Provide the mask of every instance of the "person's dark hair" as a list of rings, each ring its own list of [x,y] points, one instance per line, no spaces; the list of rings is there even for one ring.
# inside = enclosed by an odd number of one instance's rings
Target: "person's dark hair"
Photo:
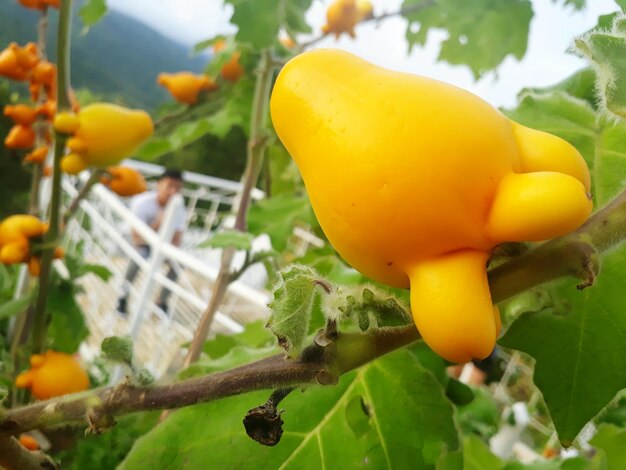
[[[158,181],[159,180],[166,178],[171,178],[176,180],[183,181],[183,177],[181,171],[177,169],[168,168],[158,177]]]

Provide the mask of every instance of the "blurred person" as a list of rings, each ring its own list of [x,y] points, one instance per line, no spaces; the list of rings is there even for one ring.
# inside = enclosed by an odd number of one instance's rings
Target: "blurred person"
[[[130,205],[131,212],[155,231],[159,230],[166,206],[172,197],[181,192],[183,185],[182,173],[178,170],[172,169],[166,169],[158,178],[155,190],[145,192],[134,197]],[[134,280],[139,270],[139,266],[131,259],[125,274],[125,280],[122,287],[122,295],[118,298],[117,311],[123,315],[127,315],[127,304],[130,286]],[[180,206],[179,210],[174,215],[174,224],[175,230],[171,242],[174,246],[180,246],[186,218],[184,207]],[[135,230],[131,229],[131,240],[134,247],[142,257],[147,259],[150,255],[150,247]],[[168,309],[167,301],[171,292],[163,286],[156,305],[167,314]],[[172,265],[168,262],[169,267],[167,278],[173,281],[177,279],[177,274]]]

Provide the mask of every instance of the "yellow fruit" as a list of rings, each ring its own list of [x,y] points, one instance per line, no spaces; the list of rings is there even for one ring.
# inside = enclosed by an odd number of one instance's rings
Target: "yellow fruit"
[[[76,175],[86,169],[88,165],[80,155],[75,153],[70,153],[62,158],[60,164],[61,170],[66,173],[72,175]]]
[[[78,129],[80,125],[80,120],[78,115],[72,112],[60,112],[54,117],[53,126],[56,132],[67,134],[74,134]]]
[[[15,383],[17,388],[30,388],[33,396],[38,399],[45,399],[86,390],[89,386],[89,377],[77,360],[71,355],[54,351],[48,351],[43,355],[32,355],[31,360],[31,368],[17,376]]]
[[[14,264],[26,262],[29,258],[29,246],[28,239],[23,238],[3,245],[0,249],[0,262],[4,264]]]
[[[36,277],[40,275],[41,269],[41,259],[38,257],[33,256],[28,259],[28,269],[31,276]]]
[[[103,167],[116,164],[123,159],[132,155],[137,149],[153,132],[153,125],[150,115],[142,110],[134,110],[108,103],[94,103],[82,109],[78,114],[80,124],[72,139],[70,148],[75,152],[79,153],[87,165]]]
[[[47,157],[49,150],[49,146],[44,145],[37,148],[31,152],[27,154],[24,158],[24,162],[39,164],[43,163]]]
[[[9,117],[13,120],[15,124],[26,126],[32,125],[35,121],[37,117],[37,110],[34,108],[27,105],[21,104],[15,105],[6,105],[3,112],[5,116]]]
[[[197,75],[190,72],[180,72],[173,74],[161,73],[157,79],[157,83],[165,87],[177,101],[190,105],[195,104],[201,91],[212,91],[217,89],[218,87],[212,79],[206,75]]]
[[[368,0],[357,0],[358,21],[362,21],[369,18],[373,17],[373,7],[372,3]]]
[[[44,234],[47,229],[47,225],[35,216],[23,214],[18,214],[7,217],[0,224],[0,246],[26,238],[38,237]]]
[[[280,37],[279,41],[281,45],[288,49],[292,49],[296,47],[296,43],[290,36]]]
[[[4,141],[5,146],[10,149],[31,149],[35,143],[36,135],[32,127],[19,124],[17,124],[11,128]]]
[[[244,73],[244,68],[239,64],[240,52],[236,51],[238,52],[234,52],[229,61],[224,64],[221,69],[221,74],[223,78],[231,82],[235,82],[239,80]]]
[[[334,50],[316,50],[297,56],[286,65],[277,78],[270,104],[274,129],[300,169],[315,212],[328,239],[347,262],[367,276],[394,287],[411,287],[411,306],[416,325],[427,343],[447,360],[458,361],[487,357],[494,346],[500,318],[493,308],[486,278],[486,263],[493,248],[501,242],[548,239],[565,234],[583,224],[593,208],[588,194],[589,172],[580,154],[568,143],[556,137],[515,124],[492,106],[466,91],[435,80],[376,67],[348,53]]]
[[[123,197],[128,197],[136,195],[146,191],[147,187],[146,182],[142,174],[133,168],[125,167],[111,167],[106,170],[111,176],[103,178],[103,182],[110,190]]]
[[[356,0],[336,0],[328,7],[327,14],[327,22],[322,28],[323,33],[333,33],[337,39],[342,33],[346,33],[355,38],[354,28],[361,18]]]

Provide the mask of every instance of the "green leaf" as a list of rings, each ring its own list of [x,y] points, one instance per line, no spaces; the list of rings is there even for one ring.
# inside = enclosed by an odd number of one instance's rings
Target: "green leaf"
[[[63,261],[69,273],[69,276],[73,281],[85,275],[90,273],[95,275],[104,281],[108,281],[112,275],[112,273],[109,269],[102,265],[85,263],[80,254],[82,248],[74,253],[70,253],[66,254]]]
[[[101,352],[109,359],[116,362],[121,362],[131,366],[133,361],[133,340],[129,337],[122,337],[113,336],[104,338],[101,344]]]
[[[440,456],[459,447],[452,406],[446,399],[441,386],[431,373],[423,368],[408,349],[399,350],[342,377],[336,387],[312,387],[303,393],[293,392],[280,404],[285,422],[282,440],[274,447],[260,446],[246,435],[241,422],[247,410],[266,401],[270,392],[254,392],[188,408],[175,412],[164,422],[140,439],[119,468],[123,470],[142,468],[222,468],[226,461],[229,468],[276,468],[293,469],[340,468],[413,468],[423,470],[433,469]],[[361,398],[364,406],[355,408]],[[354,432],[355,420],[359,431]]]
[[[300,192],[303,188],[302,178],[294,161],[283,146],[278,141],[272,145],[268,146],[267,151],[267,158],[270,169],[271,177],[271,195],[277,195],[283,193],[292,193]]]
[[[424,0],[405,0],[402,7],[408,11],[404,16],[408,20],[406,38],[409,44],[409,51],[415,46],[424,46],[430,29],[444,29],[448,31],[448,37],[441,44],[439,59],[455,65],[464,64],[469,66],[476,78],[495,68],[510,54],[521,60],[526,52],[530,22],[533,15],[530,0],[482,0],[469,2],[465,0],[441,0],[426,8],[411,12],[410,7],[424,3]]]
[[[595,109],[597,104],[596,91],[596,74],[592,68],[587,67],[580,70],[558,83],[549,87],[539,88],[531,88],[523,90],[520,94],[520,97],[530,94],[549,94],[555,92],[562,92],[573,97],[582,99],[588,102]]]
[[[347,403],[345,409],[346,420],[355,437],[358,439],[367,434],[370,429],[370,416],[369,411],[364,401],[362,396],[358,396],[354,395]]]
[[[450,400],[454,404],[459,406],[466,405],[471,402],[474,398],[474,393],[470,387],[454,378],[449,378],[446,389],[446,395]]]
[[[521,350],[529,354],[536,360],[534,381],[542,393],[562,443],[569,446],[583,426],[607,405],[626,384],[626,314],[623,307],[623,287],[626,280],[626,247],[622,246],[606,255],[602,261],[602,268],[596,284],[581,292],[575,288],[576,281],[569,279],[556,282],[546,289],[556,302],[537,313],[524,314],[510,327],[500,343],[505,346]],[[623,176],[626,172],[626,125],[601,119],[587,103],[562,93],[549,95],[529,95],[524,97],[518,109],[510,114],[517,121],[561,136],[573,143],[581,152],[591,168],[594,201],[597,208],[602,207],[624,188]]]
[[[218,41],[226,41],[226,36],[222,35],[217,35],[217,36],[204,40],[194,44],[193,49],[193,53],[199,53],[211,47]]]
[[[106,4],[106,0],[86,0],[80,8],[79,11],[79,15],[86,29],[92,26],[102,19],[103,16],[107,13],[108,9]]]
[[[626,429],[620,429],[614,425],[606,424],[602,424],[598,429],[595,435],[590,441],[593,446],[602,450],[605,455],[607,465],[605,470],[622,470],[626,461]]]
[[[626,396],[623,390],[621,398],[610,406],[600,417],[600,422],[604,423],[613,424],[620,427],[626,428]]]
[[[255,49],[270,47],[275,41],[282,26],[292,35],[299,32],[306,33],[311,31],[304,17],[305,13],[311,4],[311,0],[227,0],[234,8],[234,12],[230,22],[238,27],[238,31],[236,35],[236,41],[240,43],[248,43]]]
[[[85,264],[81,266],[78,272],[78,278],[89,273],[93,274],[101,279],[106,282],[112,277],[113,273],[106,267],[102,265],[92,264]]]
[[[156,137],[147,141],[137,152],[138,157],[144,160],[152,160],[173,150],[171,145],[168,139],[162,137],[160,138]]]
[[[572,6],[575,10],[580,10],[584,8],[586,3],[586,0],[564,0],[564,5],[568,6]]]
[[[138,369],[133,371],[133,382],[140,386],[145,386],[153,384],[155,381],[155,377],[147,369],[143,368]]]
[[[400,326],[410,324],[412,320],[408,306],[398,299],[388,293],[370,285],[371,286],[341,287],[323,298],[322,308],[326,318],[338,321],[344,318],[351,318],[356,321],[362,331],[368,330],[373,324],[378,328]]]
[[[464,434],[476,434],[486,440],[496,434],[499,428],[501,418],[501,414],[498,405],[492,395],[486,390],[482,388],[476,388],[474,391],[474,398],[470,403],[457,407],[459,425]]]
[[[113,428],[98,434],[83,434],[76,440],[74,445],[65,450],[55,454],[55,459],[61,461],[64,470],[114,470],[130,450],[136,439],[156,426],[160,415],[160,411],[146,413],[134,413],[129,415],[116,417],[117,424]]]
[[[238,250],[244,250],[246,251],[251,250],[253,241],[255,237],[253,234],[236,230],[226,230],[214,234],[211,238],[199,244],[198,247],[203,248],[209,247],[214,248],[223,248],[232,247]]]
[[[622,11],[626,12],[626,0],[615,0],[615,2],[622,10]]]
[[[51,316],[51,321],[48,330],[48,336],[52,343],[52,348],[58,351],[69,353],[75,353],[78,349],[82,341],[88,336],[89,332],[86,326],[83,312],[76,300],[76,288],[67,281],[49,285],[49,292],[47,302],[47,308]]]
[[[251,208],[248,217],[248,230],[256,235],[265,233],[270,236],[273,248],[280,252],[284,251],[293,232],[294,227],[299,225],[312,226],[317,224],[316,220],[308,199],[305,195],[296,195],[284,193],[255,203]]]
[[[250,124],[255,82],[254,77],[246,74],[227,90],[228,94],[228,100],[219,112],[214,115],[211,122],[213,128],[212,133],[220,138],[224,138],[230,129],[235,126],[240,126],[248,136],[250,132]]]
[[[463,442],[463,455],[464,465],[463,470],[500,470],[503,464],[503,461],[491,453],[487,445],[478,437],[472,434],[466,436]]]
[[[209,356],[213,360],[221,357],[225,355],[232,349],[237,346],[242,346],[252,348],[260,348],[269,346],[273,344],[275,340],[272,334],[264,325],[262,321],[254,321],[246,324],[243,332],[233,335],[228,335],[218,334],[212,339],[204,343],[203,348],[203,352]]]
[[[33,296],[34,295],[30,294],[19,298],[11,300],[4,303],[0,306],[0,320],[6,319],[18,314],[22,313],[28,306],[32,300]]]
[[[626,53],[626,16],[620,15],[614,18],[610,31],[603,30],[594,30],[575,41],[577,50],[589,60],[597,75],[599,94],[603,108],[613,115],[626,119],[626,64],[623,58]]]
[[[308,334],[314,301],[320,287],[320,282],[325,282],[321,276],[311,268],[301,265],[293,264],[279,272],[279,281],[273,291],[273,298],[268,305],[271,312],[267,326],[277,338],[279,343],[287,352],[290,357],[298,355],[302,348],[304,340]]]

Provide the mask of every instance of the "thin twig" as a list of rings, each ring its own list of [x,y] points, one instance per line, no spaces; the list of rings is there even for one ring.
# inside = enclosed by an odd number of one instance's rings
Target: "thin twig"
[[[99,182],[101,177],[106,171],[102,169],[95,169],[91,175],[72,202],[64,214],[63,219],[64,225],[68,221],[71,216],[75,213],[78,208],[81,201],[85,199],[88,195],[91,189],[95,184]]]
[[[262,165],[266,141],[263,137],[264,128],[267,116],[267,106],[274,68],[270,64],[270,56],[268,51],[263,51],[256,82],[252,113],[247,162],[243,177],[243,181],[235,221],[235,230],[246,231],[247,214],[251,200],[252,191],[256,184]],[[221,304],[229,286],[233,279],[231,271],[231,266],[236,250],[232,247],[227,247],[223,252],[218,274],[208,306],[205,310],[196,330],[187,355],[184,362],[184,368],[196,361],[200,354],[216,312]]]

